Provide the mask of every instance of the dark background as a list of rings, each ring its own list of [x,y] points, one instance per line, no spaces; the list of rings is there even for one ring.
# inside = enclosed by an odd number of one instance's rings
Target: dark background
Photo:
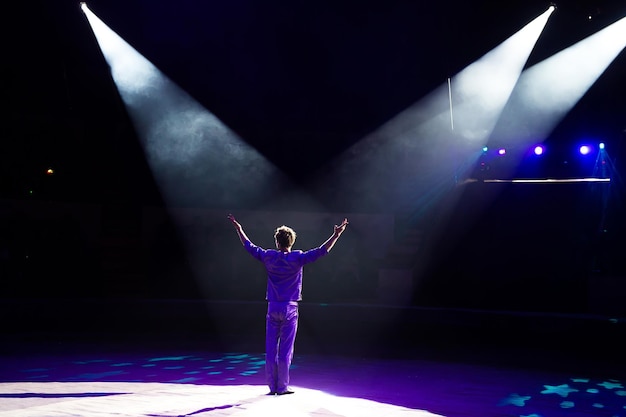
[[[164,73],[297,182],[433,90],[544,11],[548,4],[540,1],[491,2],[487,1],[430,2],[402,0],[321,2],[237,1],[94,1],[87,3],[92,11]],[[75,1],[15,2],[3,16],[2,98],[4,119],[0,157],[0,196],[3,200],[1,269],[6,297],[60,297],[205,298],[194,281],[174,226],[164,229],[161,246],[147,248],[141,241],[142,207],[164,205],[135,134],[87,20]],[[420,225],[431,242],[426,253],[430,262],[410,303],[416,305],[540,311],[590,312],[590,292],[605,297],[609,290],[592,288],[598,277],[614,279],[626,276],[624,264],[623,185],[620,171],[626,130],[626,63],[623,51],[548,139],[567,149],[568,141],[582,133],[605,139],[617,170],[611,186],[583,184],[547,187],[474,184],[461,192],[458,208],[442,229],[429,230],[427,221]],[[558,8],[530,58],[530,66],[626,15],[626,6],[621,1],[583,0],[557,3]],[[369,280],[358,300],[377,302],[377,266],[362,258],[362,274]],[[311,301],[351,301],[321,286],[311,288]],[[229,287],[225,298],[260,299],[250,288],[245,292]],[[231,238],[225,246],[236,251],[238,242]],[[59,167],[54,175],[45,175],[47,167]],[[307,142],[317,146],[300,152]],[[468,223],[468,211],[477,214]],[[346,248],[337,247],[338,259]]]

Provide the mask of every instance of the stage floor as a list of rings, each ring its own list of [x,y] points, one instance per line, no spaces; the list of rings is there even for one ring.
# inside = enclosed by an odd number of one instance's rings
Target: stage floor
[[[210,343],[188,346],[181,340],[170,343],[143,343],[62,341],[51,338],[48,342],[41,340],[30,342],[22,340],[3,345],[0,375],[0,416],[21,417],[91,416],[98,417],[248,416],[297,417],[380,417],[409,416],[485,417],[626,416],[626,381],[621,367],[599,366],[570,357],[559,362],[559,352],[547,353],[486,348],[482,354],[462,355],[463,348],[458,345],[454,355],[437,351],[432,348],[391,356],[296,353],[291,376],[293,395],[268,396],[264,380],[264,353],[245,350],[215,351]]]

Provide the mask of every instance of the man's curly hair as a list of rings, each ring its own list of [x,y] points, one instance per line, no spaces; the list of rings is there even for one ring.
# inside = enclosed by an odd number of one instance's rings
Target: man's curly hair
[[[274,237],[277,243],[280,248],[287,248],[292,247],[295,242],[296,238],[296,232],[292,228],[283,225],[279,227],[275,230]]]

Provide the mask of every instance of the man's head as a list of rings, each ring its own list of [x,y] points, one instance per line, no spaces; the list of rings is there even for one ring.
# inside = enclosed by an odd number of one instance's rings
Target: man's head
[[[296,232],[291,228],[283,225],[279,227],[275,230],[274,238],[275,238],[277,248],[282,249],[290,249],[295,242],[296,238]]]

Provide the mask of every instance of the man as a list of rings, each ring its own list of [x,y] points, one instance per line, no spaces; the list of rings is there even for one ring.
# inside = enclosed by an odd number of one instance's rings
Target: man
[[[335,225],[333,233],[321,246],[306,251],[292,250],[296,237],[295,231],[289,227],[285,226],[278,227],[274,234],[276,249],[263,249],[253,244],[243,230],[241,225],[231,213],[228,218],[234,226],[241,242],[246,250],[256,259],[264,263],[267,273],[267,285],[266,298],[268,305],[266,320],[266,378],[270,390],[268,395],[282,395],[294,393],[289,387],[289,370],[292,360],[298,321],[298,303],[301,299],[303,268],[305,264],[314,262],[328,253],[344,231],[348,223],[347,218],[339,225]]]

